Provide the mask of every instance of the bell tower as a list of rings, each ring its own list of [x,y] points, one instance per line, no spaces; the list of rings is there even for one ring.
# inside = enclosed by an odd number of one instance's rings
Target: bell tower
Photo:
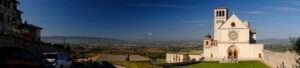
[[[222,24],[224,24],[228,17],[228,9],[223,7],[217,7],[219,8],[215,8],[214,11],[214,40],[220,40],[220,33],[219,29]]]

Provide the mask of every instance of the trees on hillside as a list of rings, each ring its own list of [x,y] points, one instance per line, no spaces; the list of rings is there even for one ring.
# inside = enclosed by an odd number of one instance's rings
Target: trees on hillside
[[[295,39],[297,38],[290,38],[290,44],[291,42],[290,49],[290,50],[298,52],[296,53],[300,55],[300,38]]]
[[[299,38],[295,39],[297,38],[290,38],[290,45],[291,43],[290,48],[289,50],[294,51],[299,55],[300,55],[300,36]],[[300,66],[300,59],[299,57],[296,61]]]

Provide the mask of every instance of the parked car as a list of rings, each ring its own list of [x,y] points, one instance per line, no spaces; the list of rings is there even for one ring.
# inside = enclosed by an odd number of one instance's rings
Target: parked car
[[[42,56],[42,60],[41,60],[45,65],[46,67],[51,68],[71,68],[72,64],[72,61],[69,59],[70,58],[62,53],[52,52],[54,53],[43,53]]]
[[[41,64],[40,59],[37,59],[37,57],[35,57],[28,51],[22,48],[10,47],[0,47],[0,68],[42,68],[44,67],[42,63]]]

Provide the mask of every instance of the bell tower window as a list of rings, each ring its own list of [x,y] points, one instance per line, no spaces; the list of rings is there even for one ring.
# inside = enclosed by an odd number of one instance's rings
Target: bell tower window
[[[222,14],[221,13],[223,12],[219,11],[219,18]]]
[[[224,11],[222,11],[222,16],[224,16]]]
[[[216,11],[216,15],[218,18],[219,14],[219,11]]]

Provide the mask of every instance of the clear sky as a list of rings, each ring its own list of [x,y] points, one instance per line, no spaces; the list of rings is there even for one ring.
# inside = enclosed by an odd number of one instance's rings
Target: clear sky
[[[217,7],[224,7],[229,8],[229,12],[230,16],[233,10],[241,20],[249,20],[252,28],[257,28],[257,39],[263,39],[278,38],[299,37],[300,31],[300,0],[17,0],[20,2],[19,9],[24,12],[22,18],[30,23],[44,28],[42,32],[42,36],[88,36],[103,37],[124,39],[137,40],[145,39],[158,40],[200,40],[209,32],[213,33],[213,9]]]

